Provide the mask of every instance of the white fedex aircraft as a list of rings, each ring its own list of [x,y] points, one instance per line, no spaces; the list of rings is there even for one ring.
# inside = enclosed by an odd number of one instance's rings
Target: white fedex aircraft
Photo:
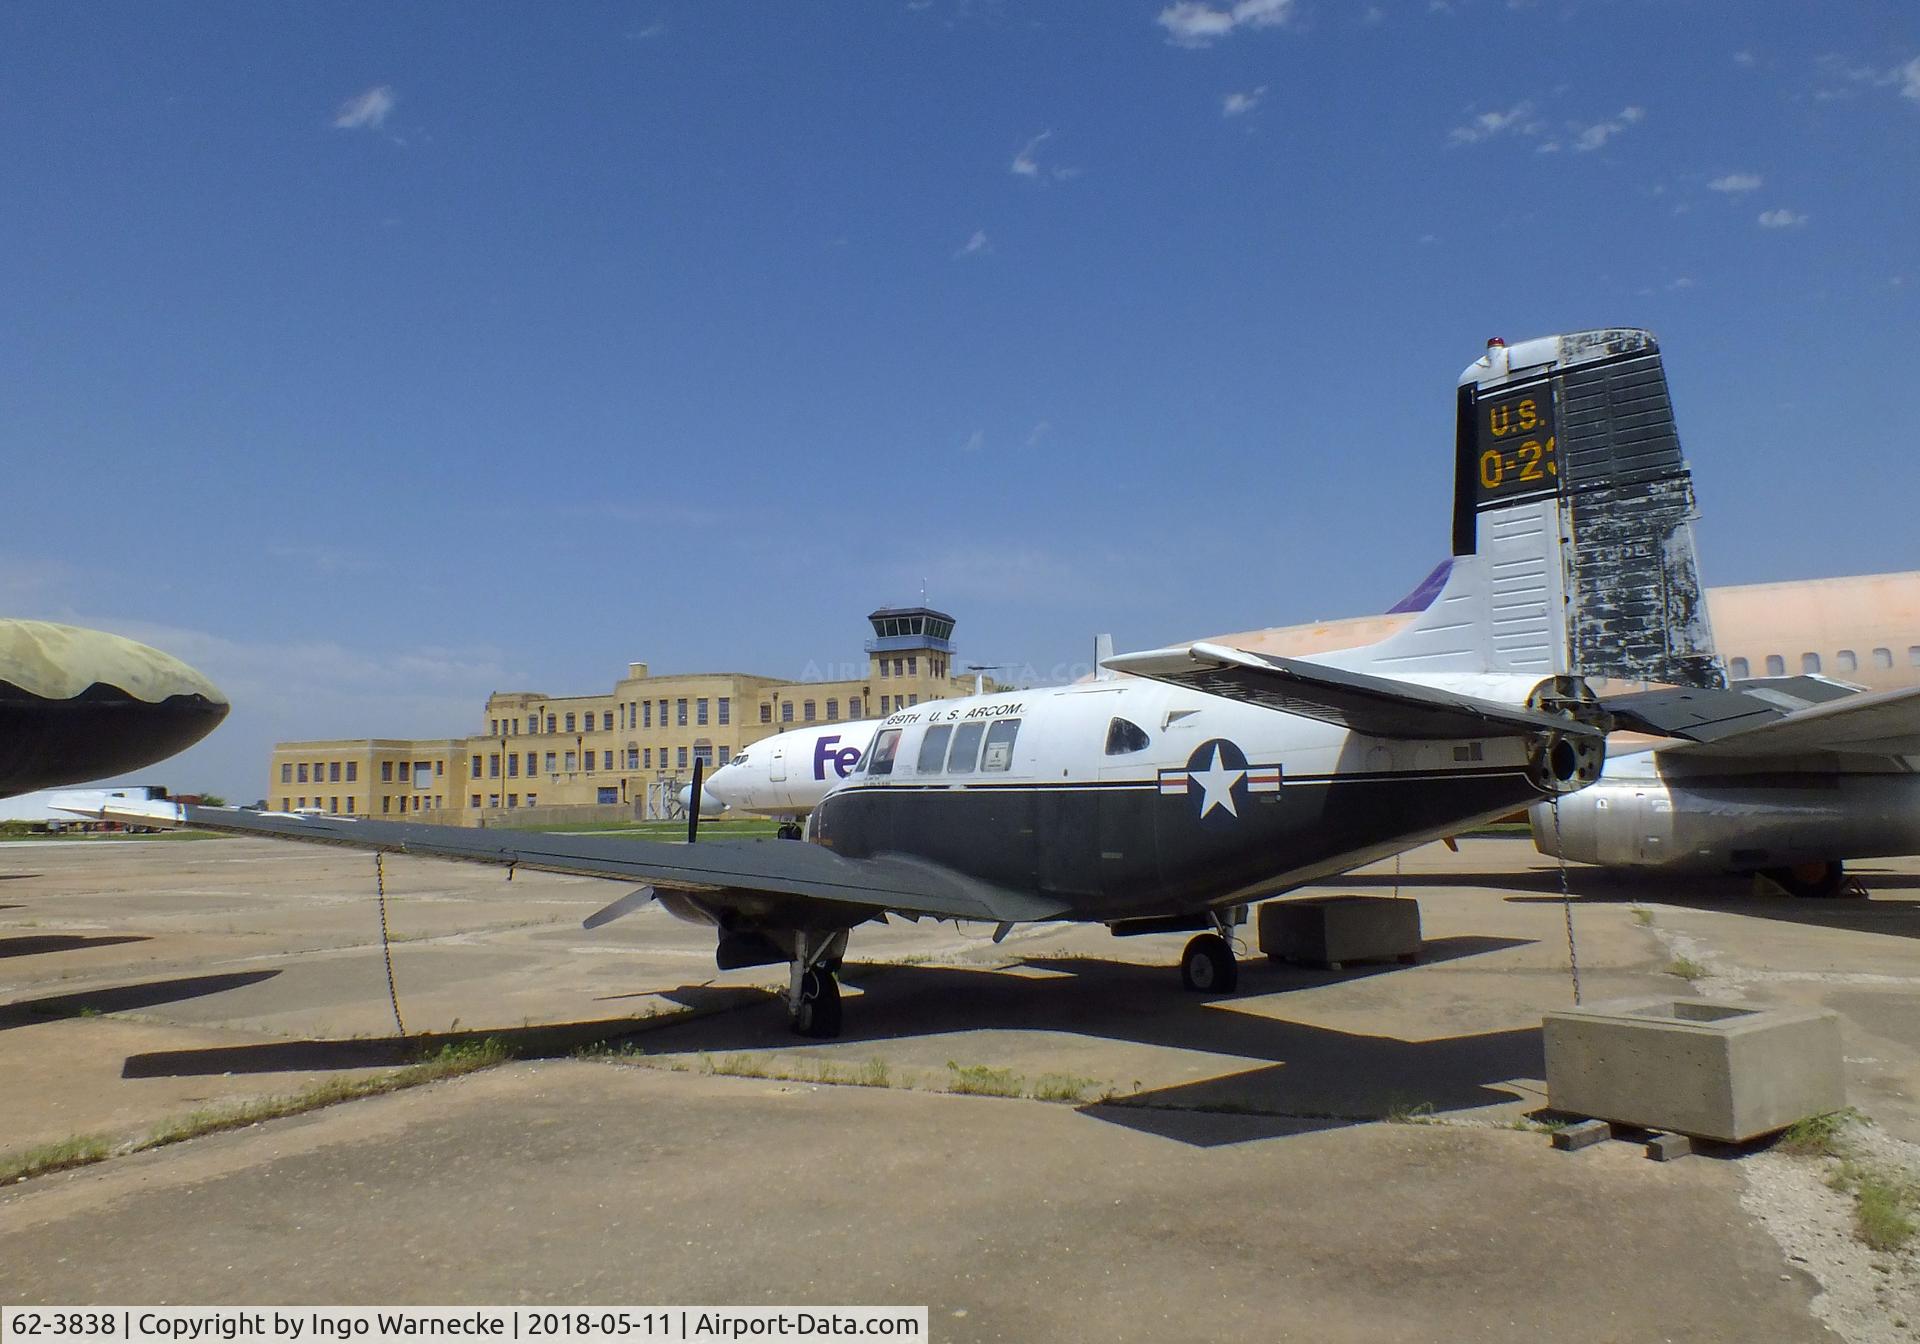
[[[828,793],[853,773],[871,741],[879,720],[827,722],[781,733],[752,744],[703,779],[700,811],[708,817],[726,811],[781,819],[780,838],[801,838],[802,822]],[[692,808],[692,785],[685,785],[678,796],[683,807]]]
[[[1180,965],[1188,989],[1230,993],[1238,975],[1229,935],[1248,904],[1592,784],[1604,765],[1606,717],[1571,666],[1569,575],[1588,512],[1606,491],[1645,494],[1644,480],[1672,481],[1676,462],[1617,450],[1645,417],[1605,389],[1658,357],[1647,333],[1615,328],[1529,342],[1506,361],[1471,365],[1458,386],[1452,569],[1436,599],[1403,629],[1376,644],[1306,661],[1200,642],[1107,660],[1116,680],[929,702],[884,719],[865,754],[813,810],[810,843],[731,839],[676,846],[598,835],[535,834],[164,804],[109,806],[105,813],[153,822],[600,877],[637,887],[585,921],[592,929],[657,900],[674,915],[715,928],[720,968],[787,963],[787,1004],[796,1032],[836,1036],[842,1023],[837,973],[853,928],[887,916],[1020,922],[1066,920],[1104,923],[1116,934],[1193,931]],[[1660,549],[1617,544],[1618,530],[1590,539],[1618,558],[1617,574]],[[1565,408],[1565,444],[1552,426]]]

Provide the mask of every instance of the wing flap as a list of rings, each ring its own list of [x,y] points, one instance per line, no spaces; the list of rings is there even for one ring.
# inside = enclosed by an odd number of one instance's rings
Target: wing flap
[[[400,823],[195,806],[162,801],[110,800],[79,814],[139,825],[184,826],[222,832],[616,880],[663,889],[724,898],[727,893],[742,893],[947,918],[1024,922],[1058,917],[1067,907],[1056,901],[987,884],[940,867],[900,857],[846,858],[815,844],[781,840],[721,840],[684,845],[601,835],[574,835]]]
[[[1336,725],[1371,736],[1423,740],[1532,736],[1543,731],[1598,735],[1597,729],[1564,718],[1418,684],[1336,668],[1311,661],[1250,652],[1214,644],[1203,643],[1110,658],[1106,665],[1120,671]]]
[[[1798,709],[1750,726],[1739,726],[1703,741],[1685,741],[1658,748],[1663,754],[1685,754],[1691,758],[1710,756],[1760,757],[1826,753],[1902,756],[1920,754],[1920,686],[1883,692],[1863,692]]]

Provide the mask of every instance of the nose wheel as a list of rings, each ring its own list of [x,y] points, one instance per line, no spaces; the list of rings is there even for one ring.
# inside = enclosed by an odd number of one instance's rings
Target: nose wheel
[[[1230,994],[1236,989],[1238,972],[1237,961],[1228,941],[1216,932],[1196,935],[1186,946],[1181,963],[1182,987],[1191,992],[1213,994]]]

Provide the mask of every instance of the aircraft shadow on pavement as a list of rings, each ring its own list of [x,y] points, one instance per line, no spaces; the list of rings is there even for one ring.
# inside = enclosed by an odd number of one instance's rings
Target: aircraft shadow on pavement
[[[649,1017],[630,1016],[584,1021],[367,1038],[298,1040],[154,1052],[129,1056],[123,1064],[122,1077],[136,1078],[330,1071],[404,1066],[447,1047],[496,1042],[517,1059],[559,1058],[582,1048],[625,1038],[650,1029]],[[751,1003],[765,1005],[769,995],[752,987],[683,986],[659,993],[695,1013],[714,1013]]]
[[[63,1018],[137,1010],[228,991],[262,982],[282,973],[276,969],[179,978],[135,984],[103,987],[0,1005],[0,1030],[32,1025]]]
[[[1774,892],[1756,894],[1752,878],[1709,876],[1677,877],[1617,878],[1607,884],[1592,884],[1575,895],[1577,903],[1597,905],[1652,902],[1691,909],[1781,921],[1812,927],[1920,938],[1920,897],[1878,895],[1870,900],[1848,895],[1822,899],[1797,898]],[[1914,874],[1855,871],[1869,891],[1909,887],[1920,882]],[[1516,904],[1559,903],[1558,894],[1534,896],[1515,895],[1504,898]]]
[[[146,936],[130,935],[92,936],[88,935],[38,935],[0,939],[0,959],[138,942],[151,940]]]

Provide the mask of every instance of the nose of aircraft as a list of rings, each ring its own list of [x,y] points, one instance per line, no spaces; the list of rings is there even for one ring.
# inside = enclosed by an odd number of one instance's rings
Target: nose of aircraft
[[[703,816],[719,815],[725,808],[725,804],[713,795],[710,788],[702,787],[700,811]],[[678,796],[678,800],[682,808],[690,810],[692,806],[692,785],[688,784],[681,787]]]
[[[42,622],[0,620],[0,796],[102,778],[162,761],[205,737],[229,712],[227,697],[195,669],[159,650],[104,632]]]

